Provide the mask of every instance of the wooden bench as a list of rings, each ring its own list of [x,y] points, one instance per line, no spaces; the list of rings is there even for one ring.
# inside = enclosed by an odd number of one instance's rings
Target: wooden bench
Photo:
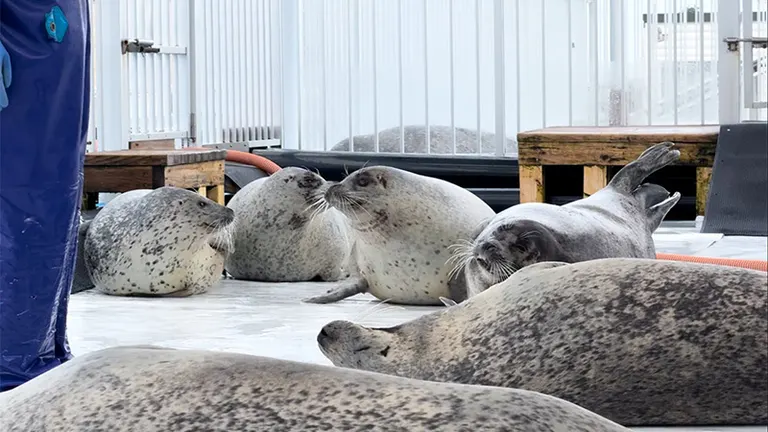
[[[165,186],[173,186],[188,189],[195,189],[198,193],[224,205],[224,164],[227,150],[122,150],[124,151],[95,152],[86,154],[84,166],[84,194],[87,200],[86,209],[94,208],[99,193],[119,193],[137,189],[153,189]]]
[[[681,153],[678,165],[696,166],[696,213],[703,216],[705,207],[720,126],[652,126],[630,127],[554,127],[518,133],[518,146],[520,174],[520,202],[545,202],[545,183],[543,166],[554,165],[583,165],[583,192],[585,196],[591,195],[608,184],[608,166],[623,166],[634,160],[646,149],[652,145],[664,141],[674,142]]]

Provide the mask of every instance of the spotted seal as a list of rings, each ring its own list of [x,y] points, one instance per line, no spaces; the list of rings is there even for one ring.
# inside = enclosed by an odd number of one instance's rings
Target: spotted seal
[[[351,244],[344,218],[337,210],[324,208],[322,198],[329,184],[319,175],[306,169],[295,167],[287,167],[269,176],[250,183],[233,196],[228,205],[236,214],[233,230],[235,252],[228,256],[225,267],[228,273],[236,279],[285,282],[317,280],[336,281],[346,276]]]
[[[519,388],[548,394],[568,400],[623,425],[681,425],[768,424],[768,279],[765,272],[707,264],[628,258],[609,258],[572,264],[544,262],[526,267],[502,282],[464,302],[391,328],[369,328],[338,320],[324,326],[317,338],[321,350],[334,365],[427,380]]]
[[[404,125],[403,130],[403,143],[401,147],[400,136],[401,128],[397,126],[379,131],[379,152],[394,153],[401,153],[402,148],[406,154],[417,153],[428,153],[426,140],[427,134],[426,125]],[[456,154],[494,154],[496,150],[495,134],[480,131],[480,146],[478,146],[478,136],[477,131],[465,128],[455,127],[456,143]],[[429,128],[430,143],[429,148],[431,154],[453,154],[453,132],[451,126],[435,125]],[[354,152],[376,152],[374,134],[352,136],[352,145]],[[347,137],[333,146],[330,151],[350,151],[350,139]],[[517,146],[515,140],[505,139],[505,154],[517,154]]]
[[[313,431],[438,431],[597,432],[620,432],[629,430],[569,402],[539,393],[520,390],[419,381],[379,374],[234,353],[169,349],[153,347],[115,347],[82,355],[0,396],[0,416],[5,432],[53,431],[62,432],[99,431],[122,432],[136,431],[149,432],[233,431],[250,432]]]
[[[606,187],[586,198],[561,206],[544,203],[524,203],[507,208],[471,235],[473,240],[457,250],[455,262],[464,268],[471,296],[503,280],[513,272],[527,265],[544,261],[576,262],[601,258],[623,257],[632,258],[656,258],[652,235],[668,212],[680,199],[679,192],[672,195],[661,186],[641,183],[650,174],[679,159],[680,153],[671,142],[663,142],[647,149],[638,158],[621,169]]]
[[[140,189],[120,194],[106,205],[94,218],[86,228],[83,253],[86,270],[96,290],[112,295],[135,296],[188,296],[205,292],[221,278],[225,256],[233,251],[227,230],[234,218],[232,210],[191,191],[174,187],[162,187],[154,190]]]
[[[372,166],[355,171],[339,183],[329,187],[325,194],[326,201],[345,215],[354,233],[353,259],[357,272],[337,288],[326,294],[304,300],[313,303],[329,303],[363,292],[369,293],[381,300],[387,300],[393,303],[416,305],[439,305],[441,297],[459,297],[467,291],[462,273],[451,273],[452,266],[447,262],[451,255],[449,249],[485,220],[496,214],[484,201],[465,189],[445,181],[386,166]]]

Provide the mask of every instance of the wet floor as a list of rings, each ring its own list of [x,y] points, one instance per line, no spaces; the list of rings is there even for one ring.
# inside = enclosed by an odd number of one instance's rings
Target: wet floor
[[[358,295],[335,304],[323,305],[301,303],[300,299],[319,294],[332,287],[334,283],[265,283],[225,280],[205,294],[187,298],[157,299],[113,297],[85,291],[71,297],[68,321],[70,344],[75,355],[118,345],[151,344],[183,349],[201,349],[235,352],[328,365],[332,365],[319,351],[315,339],[320,328],[332,320],[348,320],[370,326],[392,326],[439,309],[435,307],[409,307],[379,304],[369,295]],[[664,223],[654,236],[658,252],[686,254],[702,256],[765,259],[768,255],[768,239],[752,237],[726,237],[710,234],[698,234],[692,223],[673,223]],[[669,431],[692,432],[738,431],[743,432],[768,432],[767,427],[704,428],[634,428],[638,431],[653,432]]]

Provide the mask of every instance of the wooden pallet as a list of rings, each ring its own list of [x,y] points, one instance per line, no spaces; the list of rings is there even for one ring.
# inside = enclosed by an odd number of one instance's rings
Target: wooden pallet
[[[196,189],[198,193],[224,205],[224,166],[226,150],[125,150],[121,151],[86,153],[84,167],[84,194],[87,200],[86,209],[94,208],[99,193],[111,192],[118,193],[138,189],[153,189],[165,186],[173,186],[188,189]]]
[[[544,165],[579,165],[584,167],[583,182],[583,192],[586,197],[608,185],[608,166],[623,166],[634,160],[647,148],[662,141],[673,141],[682,154],[677,165],[696,166],[696,210],[699,215],[704,214],[719,130],[717,125],[700,126],[593,127],[554,127],[518,133],[518,146],[520,173],[520,202],[545,202],[545,192]]]

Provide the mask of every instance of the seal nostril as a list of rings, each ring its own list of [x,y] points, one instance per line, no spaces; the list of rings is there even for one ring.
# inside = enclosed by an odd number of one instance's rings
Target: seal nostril
[[[320,332],[320,336],[328,338],[329,336],[324,327]]]

